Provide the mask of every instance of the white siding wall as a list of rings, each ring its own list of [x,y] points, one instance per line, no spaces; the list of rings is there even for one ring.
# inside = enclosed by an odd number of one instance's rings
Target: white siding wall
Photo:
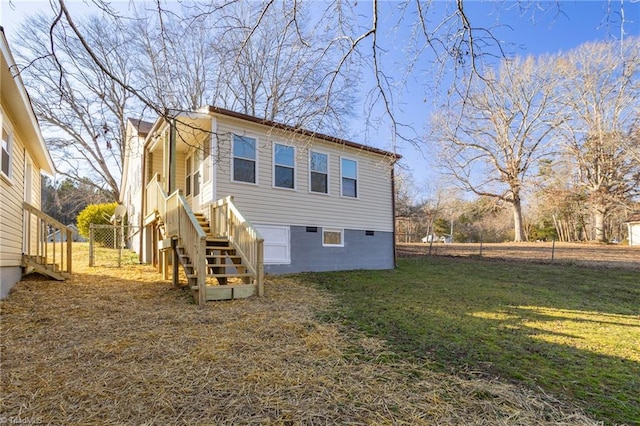
[[[369,229],[383,231],[393,231],[393,221],[390,163],[380,155],[307,137],[297,137],[292,141],[290,134],[255,124],[219,116],[217,133],[221,136],[217,157],[217,198],[234,195],[235,202],[245,217],[252,222],[261,223],[335,227],[351,229]],[[231,182],[231,137],[233,133],[256,138],[258,147],[258,185]],[[296,146],[295,191],[272,187],[273,174],[272,151],[273,141]],[[313,193],[309,191],[309,148],[329,154],[329,195]],[[340,197],[340,160],[342,156],[358,161],[358,199]]]
[[[128,216],[128,223],[136,227],[141,225],[142,215],[142,196],[143,185],[147,184],[143,181],[142,157],[144,138],[137,135],[130,123],[127,127],[126,139],[127,137],[127,149],[125,161],[126,167],[123,176],[126,176],[126,186],[123,190],[122,196],[122,201],[127,208]],[[139,236],[134,228],[130,228],[128,237],[133,250],[138,253],[140,249]]]
[[[25,193],[24,183],[25,161],[25,155],[31,158],[25,148],[25,143],[19,130],[15,126],[3,103],[0,109],[0,125],[4,125],[10,132],[12,136],[11,163],[11,175],[9,181],[0,176],[1,197],[0,202],[0,267],[11,266],[20,266],[23,249],[23,225],[24,215],[22,205]],[[38,165],[32,161],[31,191],[32,197],[31,204],[39,209],[41,205],[41,184],[40,169]]]
[[[4,177],[0,177],[1,192],[0,213],[0,267],[21,265],[21,257],[23,246],[23,210],[22,205],[24,194],[24,158],[25,150],[20,136],[13,125],[11,117],[7,113],[7,109],[2,104],[2,115],[0,122],[8,129],[12,136],[11,165],[11,178],[7,181]]]

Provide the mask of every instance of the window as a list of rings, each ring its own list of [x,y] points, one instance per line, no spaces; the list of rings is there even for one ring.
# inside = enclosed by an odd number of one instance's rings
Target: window
[[[328,194],[328,155],[326,154],[313,151],[310,151],[310,191],[312,192]]]
[[[341,161],[341,192],[342,196],[346,197],[350,197],[357,198],[357,162],[353,160],[342,158]]]
[[[323,229],[323,246],[332,246],[341,247],[344,245],[343,238],[343,231],[335,229]]]
[[[3,126],[2,131],[2,137],[0,155],[0,171],[8,178],[10,177],[11,165],[11,136],[7,130]]]
[[[233,173],[232,180],[238,182],[256,183],[256,139],[244,136],[233,135]]]
[[[294,147],[284,145],[276,143],[274,143],[274,151],[273,155],[274,163],[274,187],[294,189],[295,179],[295,151]]]

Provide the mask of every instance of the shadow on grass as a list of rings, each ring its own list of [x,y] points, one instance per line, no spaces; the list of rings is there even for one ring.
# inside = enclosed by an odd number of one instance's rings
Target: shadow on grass
[[[640,301],[639,273],[633,271],[610,269],[606,270],[485,260],[438,258],[400,259],[400,267],[392,271],[361,271],[303,274],[302,280],[327,289],[336,296],[339,304],[334,311],[323,313],[327,319],[340,321],[374,336],[386,339],[398,355],[431,362],[434,370],[481,373],[523,383],[532,388],[540,387],[560,398],[569,399],[600,420],[620,424],[636,424],[640,416]]]

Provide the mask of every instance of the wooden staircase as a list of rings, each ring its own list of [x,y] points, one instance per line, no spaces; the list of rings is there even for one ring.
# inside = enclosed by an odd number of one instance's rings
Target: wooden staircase
[[[42,274],[59,281],[63,281],[66,279],[60,270],[60,266],[56,263],[47,262],[43,256],[39,256],[29,255],[23,254],[22,259],[22,266],[27,270],[31,269],[35,272]]]
[[[146,187],[146,206],[145,225],[155,223],[160,235],[154,235],[155,250],[159,256],[158,260],[159,272],[163,273],[163,278],[168,278],[169,255],[173,256],[173,268],[172,279],[175,286],[180,285],[179,268],[181,264],[197,303],[202,304],[210,300],[223,300],[249,297],[253,295],[264,296],[264,240],[250,222],[244,218],[233,202],[233,196],[228,196],[213,203],[208,206],[208,215],[194,213],[186,198],[177,190],[167,196],[157,176]]]
[[[26,228],[25,237],[25,246],[21,261],[21,265],[24,273],[37,272],[59,281],[64,281],[67,275],[72,273],[72,230],[30,204],[23,202],[24,220]]]
[[[250,272],[243,258],[227,237],[216,237],[211,234],[211,229],[207,219],[203,214],[193,213],[203,231],[207,234],[205,251],[206,265],[206,300],[224,300],[250,297],[255,294],[257,289],[253,279],[254,274]],[[189,287],[195,292],[199,291],[197,283],[198,278],[194,264],[188,255],[184,246],[179,243],[176,247],[178,258],[187,278]]]

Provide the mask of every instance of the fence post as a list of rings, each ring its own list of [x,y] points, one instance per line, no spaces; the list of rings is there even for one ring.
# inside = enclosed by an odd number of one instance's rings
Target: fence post
[[[483,240],[481,235],[480,240],[480,247],[479,256],[482,257],[483,244]]]
[[[94,266],[94,224],[90,223],[90,230],[89,251],[89,266],[92,267]]]
[[[555,236],[552,241],[552,250],[551,259],[552,263],[554,261],[555,251],[555,241],[556,243]]]

